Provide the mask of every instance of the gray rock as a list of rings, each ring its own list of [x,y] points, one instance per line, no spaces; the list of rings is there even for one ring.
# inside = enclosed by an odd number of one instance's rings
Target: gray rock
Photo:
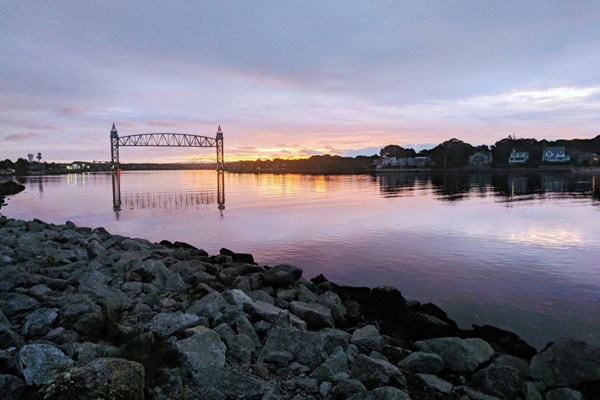
[[[366,392],[367,390],[363,384],[359,380],[355,379],[341,379],[332,390],[333,395],[337,397],[337,398],[346,399],[356,394]]]
[[[181,277],[178,273],[174,273],[171,277],[168,278],[165,284],[165,290],[176,293],[185,293],[186,291],[186,285]]]
[[[21,400],[26,387],[23,381],[17,377],[9,375],[0,374],[0,392],[2,395],[3,400]]]
[[[144,400],[144,381],[145,375],[144,368],[141,364],[123,359],[107,358],[102,358],[93,361],[85,366],[72,368],[57,377],[54,383],[49,387],[45,398],[56,400],[69,400],[73,399],[84,400],[92,400],[109,398],[116,399]]]
[[[302,284],[300,284],[298,288],[298,300],[304,302],[309,303],[313,302],[317,300],[318,296],[312,292],[309,288]]]
[[[35,385],[43,385],[52,381],[56,376],[57,370],[66,366],[70,365],[74,362],[60,350],[53,346],[45,344],[32,344],[22,347],[18,354],[17,367],[27,383]]]
[[[182,332],[189,328],[193,327],[199,324],[200,319],[197,315],[185,313],[184,314],[172,313],[159,313],[154,316],[148,325],[148,330],[155,332],[160,337],[168,337],[180,332]]]
[[[347,364],[347,358],[345,353],[342,347],[337,347],[331,355],[327,358],[325,362],[318,367],[312,372],[310,376],[315,379],[319,382],[330,380],[335,374],[340,373],[345,373],[349,375],[350,371]]]
[[[405,387],[406,385],[406,381],[404,377],[397,367],[388,362],[381,360],[372,359],[361,353],[352,364],[350,374],[352,378],[360,380],[367,388],[371,389],[380,386],[391,385]]]
[[[218,334],[212,330],[202,327],[195,327],[197,333],[188,338],[179,341],[175,343],[175,348],[181,356],[184,361],[184,365],[194,374],[201,370],[211,367],[218,366],[222,367],[225,365],[227,348],[220,338]]]
[[[455,386],[454,391],[459,394],[462,394],[467,395],[470,400],[502,400],[497,397],[485,394],[473,389],[466,386]]]
[[[260,301],[273,305],[274,303],[274,298],[267,293],[266,291],[262,290],[255,290],[248,293],[248,296],[254,301]]]
[[[275,321],[280,313],[284,310],[271,304],[260,301],[256,301],[252,303],[244,303],[244,311],[249,314],[252,318],[257,319],[261,319],[271,323]],[[293,326],[302,329],[306,329],[306,322],[294,315],[290,315],[290,319]]]
[[[581,392],[568,388],[559,388],[550,391],[546,393],[546,400],[585,400]]]
[[[489,361],[494,354],[494,351],[488,343],[478,338],[470,339],[462,339],[454,337],[433,339],[417,342],[413,345],[418,349],[424,352],[435,353],[441,356],[444,360],[445,368],[453,372],[459,373],[472,372],[478,368],[483,363]]]
[[[562,339],[542,352],[533,357],[530,364],[530,369],[532,377],[543,382],[548,388],[557,387],[577,387],[582,383],[600,379],[600,347],[592,346],[585,343],[570,339]]]
[[[316,303],[305,303],[298,301],[293,301],[290,305],[290,311],[297,316],[306,322],[309,328],[318,329],[326,327],[334,328],[334,321],[330,309],[323,305]]]
[[[450,383],[441,379],[434,375],[428,374],[415,374],[412,378],[412,382],[416,385],[422,387],[425,391],[430,392],[439,392],[449,394],[454,386]]]
[[[246,335],[242,334],[243,335],[236,335],[224,336],[223,339],[225,341],[227,348],[227,358],[236,362],[242,365],[249,365],[252,360],[252,355],[256,347],[255,343]]]
[[[273,285],[283,285],[292,284],[298,280],[302,275],[303,270],[295,266],[288,265],[282,264],[283,265],[278,265],[265,272],[262,276],[263,280],[266,284]]]
[[[261,345],[260,339],[253,326],[244,314],[239,314],[235,320],[235,326],[238,334],[244,334],[251,338],[256,345]]]
[[[492,360],[492,365],[497,366],[506,366],[511,367],[518,371],[523,378],[527,378],[529,375],[529,365],[526,361],[522,359],[517,357],[504,354],[502,354]]]
[[[481,389],[481,391],[487,394],[501,398],[510,399],[514,398],[520,391],[523,381],[521,374],[514,368],[507,366],[490,365],[484,369],[475,373],[471,380],[471,385]]]
[[[194,384],[203,389],[216,389],[228,398],[257,398],[273,391],[273,387],[264,381],[229,368],[217,366],[212,367],[207,367],[196,370],[194,376]]]
[[[230,305],[219,292],[214,292],[207,295],[201,299],[197,301],[190,307],[186,311],[186,313],[199,315],[200,316],[204,316],[210,319],[210,320],[214,320],[219,313],[223,311],[226,307]]]
[[[214,329],[219,335],[222,339],[225,336],[229,336],[237,334],[236,333],[228,324],[224,323],[222,323],[214,328]],[[191,336],[191,334],[196,333],[192,330],[190,330],[190,335],[188,336]]]
[[[33,337],[40,337],[45,335],[52,330],[52,326],[59,316],[56,309],[41,308],[34,311],[25,317],[23,327],[21,332],[24,336]]]
[[[444,368],[444,361],[442,357],[434,353],[426,353],[418,351],[412,353],[399,362],[398,366],[402,369],[410,372],[411,373],[439,374]]]
[[[325,382],[327,381],[323,382],[319,385],[319,393],[322,396],[327,398],[331,392],[333,386],[331,382]]]
[[[369,325],[357,330],[352,334],[351,343],[357,346],[362,346],[367,348],[373,350],[381,351],[386,345],[384,340],[379,333],[376,327],[372,325]]]
[[[544,400],[543,397],[540,392],[536,386],[533,382],[524,382],[521,388],[521,392],[523,396],[523,400]]]
[[[11,318],[21,313],[37,308],[39,305],[38,301],[24,294],[18,293],[0,293],[0,310],[7,316],[5,317]]]
[[[80,293],[88,295],[99,302],[101,304],[112,310],[115,310],[121,308],[131,308],[132,303],[126,294],[119,290],[98,281],[87,280],[80,283],[78,289]]]
[[[261,361],[268,363],[279,364],[283,364],[291,362],[294,358],[293,354],[287,351],[271,351],[264,354]]]
[[[328,291],[319,296],[315,303],[323,305],[330,309],[333,318],[336,324],[343,324],[347,313],[346,309],[338,295],[331,291]]]
[[[394,387],[381,387],[373,390],[369,392],[361,393],[354,395],[347,400],[411,400],[409,395],[405,392]]]
[[[223,292],[222,295],[230,304],[239,306],[243,306],[244,303],[250,303],[254,301],[245,293],[239,289],[233,289],[229,290]]]

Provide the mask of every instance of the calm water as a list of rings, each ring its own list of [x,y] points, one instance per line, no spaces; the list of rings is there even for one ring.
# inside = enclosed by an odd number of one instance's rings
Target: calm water
[[[511,330],[538,347],[561,336],[579,338],[600,345],[600,173],[491,174],[485,173],[435,175],[423,174],[402,174],[333,176],[225,174],[221,182],[214,171],[162,171],[158,172],[125,172],[116,180],[109,174],[96,174],[32,177],[21,179],[27,190],[10,200],[0,212],[9,217],[28,219],[36,217],[49,222],[64,223],[67,219],[84,226],[104,226],[109,232],[159,241],[163,239],[185,241],[216,254],[221,247],[254,254],[257,262],[271,265],[284,262],[301,266],[309,278],[321,273],[337,283],[365,286],[391,285],[400,289],[406,297],[439,305],[464,328],[474,324],[489,324]]]

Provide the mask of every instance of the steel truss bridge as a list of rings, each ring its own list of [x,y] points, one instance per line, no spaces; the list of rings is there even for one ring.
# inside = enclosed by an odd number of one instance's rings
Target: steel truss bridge
[[[224,158],[223,135],[220,124],[215,137],[210,137],[197,135],[177,133],[148,133],[123,136],[119,136],[114,123],[113,124],[110,135],[111,141],[111,168],[118,171],[120,168],[119,147],[212,147],[216,148],[216,152],[217,170],[222,171],[225,167]]]

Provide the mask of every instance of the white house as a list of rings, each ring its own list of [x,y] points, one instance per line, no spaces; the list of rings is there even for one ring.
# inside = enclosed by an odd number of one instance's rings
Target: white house
[[[570,161],[570,156],[566,155],[566,151],[565,147],[559,146],[557,147],[546,147],[543,152],[542,157],[542,162],[566,162]]]
[[[522,163],[526,162],[529,158],[529,153],[527,152],[519,152],[513,151],[510,156],[508,162],[511,163]]]
[[[487,165],[491,164],[492,160],[492,156],[491,152],[486,153],[482,152],[477,152],[469,157],[469,165],[475,166],[480,165]]]
[[[429,166],[433,163],[430,157],[418,156],[420,157],[410,158],[408,160],[409,165],[417,167],[424,167]]]

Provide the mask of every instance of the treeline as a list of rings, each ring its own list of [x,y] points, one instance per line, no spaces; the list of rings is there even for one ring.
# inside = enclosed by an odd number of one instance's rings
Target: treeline
[[[30,167],[29,163],[26,159],[20,158],[15,162],[11,161],[10,159],[6,159],[0,162],[0,171],[14,170],[17,174],[27,173]]]
[[[226,164],[229,171],[236,172],[277,172],[300,173],[347,173],[368,171],[374,168],[373,162],[381,158],[406,158],[429,157],[431,161],[430,167],[435,169],[452,168],[461,168],[469,165],[469,157],[478,152],[491,153],[493,161],[491,166],[500,168],[508,166],[508,160],[512,151],[523,152],[529,152],[529,160],[518,166],[535,167],[542,163],[542,153],[545,147],[563,146],[567,149],[567,153],[576,151],[600,154],[600,135],[592,139],[578,139],[550,141],[527,138],[517,138],[512,135],[496,142],[493,146],[484,145],[474,146],[461,140],[454,138],[439,144],[431,149],[417,151],[397,145],[389,145],[382,148],[379,155],[351,157],[345,157],[330,155],[313,156],[307,159],[289,160],[276,158],[272,160],[240,161]]]

